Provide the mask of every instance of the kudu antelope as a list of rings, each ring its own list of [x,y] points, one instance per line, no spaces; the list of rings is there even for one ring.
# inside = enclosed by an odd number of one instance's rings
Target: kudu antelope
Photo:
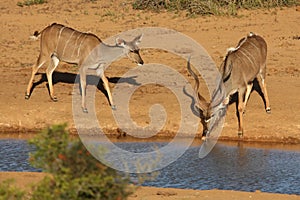
[[[88,69],[95,69],[97,73],[103,81],[104,87],[106,89],[111,107],[115,110],[115,105],[114,105],[106,76],[104,74],[104,70],[109,66],[111,62],[120,57],[126,56],[133,61],[140,65],[144,63],[139,53],[139,49],[138,45],[142,39],[142,35],[138,36],[131,41],[128,42],[120,38],[116,38],[116,44],[112,46],[103,43],[96,35],[89,33],[83,33],[60,24],[53,23],[52,25],[48,26],[40,32],[36,31],[31,38],[36,39],[41,36],[40,47],[40,54],[36,63],[32,68],[32,74],[27,87],[25,98],[29,99],[31,94],[31,90],[33,83],[35,74],[37,73],[38,69],[48,63],[48,67],[46,71],[49,87],[50,96],[53,101],[58,101],[54,94],[52,80],[52,73],[58,65],[61,60],[67,63],[77,64],[80,68],[79,70],[82,100],[82,106],[83,112],[88,112],[85,101],[86,89],[86,74]]]
[[[237,47],[228,49],[227,53],[219,69],[221,74],[223,83],[225,87],[226,97],[224,101],[215,103],[217,102],[209,101],[208,103],[198,90],[199,88],[199,80],[196,74],[192,70],[189,61],[187,67],[189,72],[195,80],[195,91],[198,95],[199,108],[201,121],[203,125],[203,133],[202,137],[204,138],[208,132],[208,124],[210,120],[219,109],[226,108],[230,101],[230,97],[238,91],[238,104],[237,108],[238,126],[238,135],[243,137],[243,114],[250,94],[253,86],[253,82],[256,78],[261,83],[265,102],[265,109],[268,114],[271,110],[265,82],[266,72],[267,45],[264,39],[261,36],[251,33],[249,35],[241,39],[238,44]]]

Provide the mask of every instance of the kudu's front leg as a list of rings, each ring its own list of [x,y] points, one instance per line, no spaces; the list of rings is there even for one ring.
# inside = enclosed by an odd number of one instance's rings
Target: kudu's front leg
[[[29,100],[27,99],[29,99],[31,94],[31,90],[33,83],[36,72],[37,74],[38,69],[37,65],[34,65],[32,69],[32,72],[31,77],[29,81],[25,95],[25,99]]]
[[[88,113],[88,109],[86,107],[85,96],[86,98],[86,69],[83,68],[85,67],[81,67],[80,70],[80,79],[81,93],[82,103],[81,108],[82,106],[82,110],[84,113]]]
[[[241,137],[243,136],[243,115],[245,107],[245,91],[246,93],[245,89],[240,89],[238,92],[238,107],[237,111],[238,123],[238,136]]]
[[[46,59],[40,55],[35,65],[33,65],[32,70],[31,78],[30,78],[27,88],[25,95],[25,99],[27,99],[27,101],[30,97],[33,84],[34,78],[39,69],[40,68],[46,63]]]

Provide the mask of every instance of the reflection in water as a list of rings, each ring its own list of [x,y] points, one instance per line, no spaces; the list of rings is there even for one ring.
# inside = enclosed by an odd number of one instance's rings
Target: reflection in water
[[[219,142],[210,153],[202,160],[198,156],[200,146],[192,146],[176,161],[158,172],[160,173],[154,181],[147,181],[142,185],[162,187],[188,188],[193,189],[217,189],[234,190],[251,191],[260,190],[264,192],[271,192],[291,194],[296,194],[300,195],[300,153],[299,151],[246,147],[242,144],[234,146],[229,146]],[[28,163],[28,152],[33,151],[32,147],[28,146],[26,140],[0,140],[0,171],[39,171],[31,167]],[[135,142],[129,143],[123,142],[118,144],[119,147],[134,152],[146,152],[156,147],[160,147],[166,145],[166,143],[158,142],[139,143]]]
[[[300,194],[300,152],[262,149],[237,147],[231,147],[221,144],[217,144],[213,150],[208,156],[203,159],[198,158],[199,147],[191,147],[179,160],[160,171],[160,174],[155,181],[147,182],[143,184],[149,186],[166,187],[188,188],[197,189],[217,189],[234,190],[251,191],[260,190],[266,192],[272,192],[294,194]]]

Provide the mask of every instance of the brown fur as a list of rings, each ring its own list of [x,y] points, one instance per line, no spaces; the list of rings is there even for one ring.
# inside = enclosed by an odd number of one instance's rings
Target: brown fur
[[[223,83],[225,87],[226,91],[226,99],[220,103],[225,105],[221,106],[212,106],[213,102],[206,102],[197,89],[197,91],[200,104],[200,108],[202,111],[204,119],[210,119],[215,112],[214,108],[218,109],[228,105],[230,96],[237,92],[238,92],[238,110],[237,114],[239,127],[238,132],[239,135],[243,135],[243,115],[250,93],[252,89],[254,79],[256,78],[260,81],[263,88],[263,92],[266,105],[265,106],[267,112],[270,113],[270,109],[269,100],[267,92],[265,80],[266,74],[267,45],[265,41],[261,36],[251,33],[246,37],[241,39],[238,43],[237,47],[233,49],[228,50],[227,54],[224,59],[219,69],[222,76]],[[199,82],[198,77],[192,74],[189,68],[190,73],[194,78],[196,82],[196,89],[200,88],[199,87]],[[204,130],[203,137],[207,131],[207,124],[203,122]]]
[[[50,95],[51,99],[55,101],[57,100],[54,95],[52,81],[52,74],[60,61],[63,61],[69,63],[76,64],[81,68],[79,69],[82,95],[82,110],[87,113],[87,109],[85,103],[86,75],[87,69],[96,69],[102,80],[103,80],[104,86],[107,91],[110,103],[114,109],[114,106],[107,79],[103,72],[111,62],[118,57],[131,54],[130,58],[139,64],[143,64],[143,60],[141,59],[137,45],[141,41],[141,36],[136,37],[133,41],[127,42],[121,39],[117,39],[115,46],[110,46],[105,44],[95,35],[91,33],[83,33],[61,24],[54,23],[44,28],[41,32],[35,31],[32,38],[41,38],[40,45],[40,54],[36,63],[32,69],[32,75],[28,85],[25,98],[29,99],[35,74],[37,73],[38,69],[47,63],[48,67],[46,73],[49,85]]]

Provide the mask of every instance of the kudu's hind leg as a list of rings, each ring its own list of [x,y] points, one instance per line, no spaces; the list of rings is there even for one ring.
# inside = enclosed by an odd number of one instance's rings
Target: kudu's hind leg
[[[48,81],[50,97],[52,100],[56,102],[57,101],[57,97],[55,96],[54,95],[53,85],[52,80],[52,76],[53,72],[56,68],[58,66],[59,60],[56,56],[53,55],[51,58],[51,62],[49,64],[48,69],[47,67],[46,73]]]
[[[29,99],[31,94],[31,90],[33,85],[34,78],[39,69],[40,68],[46,63],[46,59],[43,59],[40,55],[36,63],[32,68],[32,72],[31,77],[29,81],[25,95],[25,99]]]
[[[262,85],[263,93],[265,101],[265,109],[268,114],[272,113],[271,112],[270,104],[267,90],[265,80],[266,73],[265,71],[265,67],[264,69],[260,74],[260,79],[257,79],[261,81],[260,85]]]
[[[105,90],[106,89],[108,96],[111,107],[113,110],[116,110],[116,107],[113,102],[112,97],[109,86],[108,81],[105,75],[104,76],[104,72],[101,77],[101,78],[103,82]]]
[[[247,85],[246,90],[245,98],[243,106],[244,107],[243,110],[243,114],[244,114],[246,110],[246,106],[251,92],[252,91],[253,83],[251,83]]]

